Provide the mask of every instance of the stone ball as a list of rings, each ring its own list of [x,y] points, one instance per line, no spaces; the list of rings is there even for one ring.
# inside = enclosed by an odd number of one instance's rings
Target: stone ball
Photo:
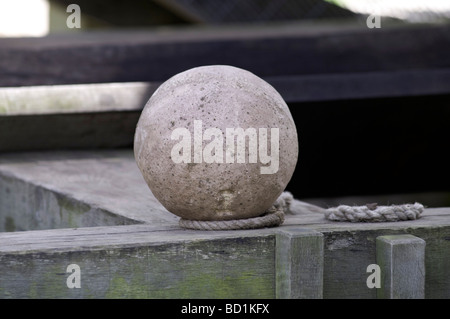
[[[285,189],[293,174],[297,162],[298,152],[297,130],[289,109],[282,97],[271,85],[249,71],[227,65],[213,65],[193,68],[175,75],[160,86],[149,99],[142,112],[136,128],[134,143],[134,153],[137,164],[152,193],[168,211],[184,219],[197,220],[225,220],[251,218],[263,214],[275,201]]]

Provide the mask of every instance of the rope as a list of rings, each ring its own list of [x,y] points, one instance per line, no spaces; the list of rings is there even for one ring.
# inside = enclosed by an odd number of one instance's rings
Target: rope
[[[325,218],[332,221],[370,222],[390,222],[412,220],[418,219],[424,210],[424,206],[419,203],[399,205],[383,206],[378,206],[375,204],[368,204],[364,206],[351,206],[343,205],[333,208],[329,208],[325,210]]]
[[[284,222],[285,212],[289,212],[291,203],[293,199],[292,193],[287,192],[283,192],[272,206],[260,216],[252,218],[244,219],[213,221],[209,221],[189,220],[181,218],[179,221],[179,225],[184,228],[198,230],[233,230],[254,229],[268,227],[276,227],[280,225]]]
[[[399,205],[383,206],[379,206],[375,203],[362,206],[354,206],[342,205],[335,207],[326,209],[324,212],[325,218],[331,221],[370,222],[392,222],[418,219],[424,210],[424,206],[419,203]],[[284,223],[285,214],[291,213],[290,209],[293,198],[292,194],[288,192],[283,192],[271,207],[260,216],[252,218],[244,219],[213,221],[190,220],[181,218],[178,223],[182,228],[197,230],[235,230],[254,229],[268,227],[277,227]]]

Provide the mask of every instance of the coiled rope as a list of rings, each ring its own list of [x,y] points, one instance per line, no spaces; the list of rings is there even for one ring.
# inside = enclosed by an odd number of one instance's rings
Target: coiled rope
[[[354,206],[342,205],[326,209],[323,214],[327,220],[341,222],[345,221],[354,222],[391,222],[412,220],[419,219],[425,207],[419,203],[399,205],[383,206],[379,206],[375,203],[361,206]],[[285,219],[285,213],[289,213],[291,204],[294,198],[290,192],[283,192],[272,206],[262,215],[254,218],[216,221],[209,221],[189,220],[181,218],[178,223],[182,228],[197,230],[235,230],[254,229],[268,227],[276,227],[282,224]]]
[[[184,228],[198,230],[235,230],[254,229],[268,227],[276,227],[282,224],[285,218],[285,212],[288,212],[293,198],[292,194],[288,192],[283,192],[272,206],[263,215],[254,218],[230,220],[210,221],[189,220],[181,218],[179,221],[179,225]]]

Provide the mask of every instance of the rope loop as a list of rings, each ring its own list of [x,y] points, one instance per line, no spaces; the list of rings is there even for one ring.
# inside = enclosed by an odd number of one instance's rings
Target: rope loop
[[[179,221],[179,225],[183,228],[197,230],[235,230],[254,229],[268,227],[276,227],[282,224],[285,218],[285,212],[289,211],[290,205],[293,199],[292,193],[287,192],[283,192],[272,206],[260,216],[252,218],[242,219],[212,221],[190,220],[181,218]]]

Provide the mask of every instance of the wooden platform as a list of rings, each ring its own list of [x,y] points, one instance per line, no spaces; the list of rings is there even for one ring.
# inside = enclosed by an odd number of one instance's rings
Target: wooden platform
[[[389,26],[383,23],[383,29],[368,29],[366,25],[302,24],[295,23],[242,28],[238,26],[204,29],[166,30],[79,34],[72,37],[55,36],[39,39],[0,39],[0,204],[0,298],[450,298],[450,241],[449,156],[450,46],[448,25]],[[249,70],[271,83],[287,102],[298,128],[300,144],[299,163],[288,187],[296,196],[291,212],[281,227],[246,231],[193,231],[179,228],[177,217],[166,211],[151,194],[136,166],[131,149],[136,124],[144,103],[161,82],[186,69],[206,64],[229,64]],[[420,201],[428,206],[420,220],[389,223],[365,223],[331,222],[324,219],[323,208],[331,203],[364,204],[362,194],[390,193],[394,197],[399,192],[409,192],[408,201]],[[375,199],[381,204],[400,203],[404,196]],[[439,193],[439,200],[429,200],[428,192]]]
[[[324,219],[322,208],[296,200],[282,227],[244,231],[194,231],[182,229],[177,224],[178,218],[166,211],[154,198],[142,179],[130,150],[117,151],[79,151],[3,154],[0,158],[0,224],[16,231],[0,233],[0,298],[160,298],[376,298],[381,288],[367,288],[368,265],[382,263],[376,240],[382,236],[412,235],[425,241],[423,296],[427,298],[450,298],[450,208],[427,208],[421,219],[414,221],[387,223],[362,223],[332,222]],[[67,281],[71,274],[66,268],[73,264],[79,265],[81,288],[68,288]],[[33,225],[38,228],[47,227],[53,229],[33,230]]]

